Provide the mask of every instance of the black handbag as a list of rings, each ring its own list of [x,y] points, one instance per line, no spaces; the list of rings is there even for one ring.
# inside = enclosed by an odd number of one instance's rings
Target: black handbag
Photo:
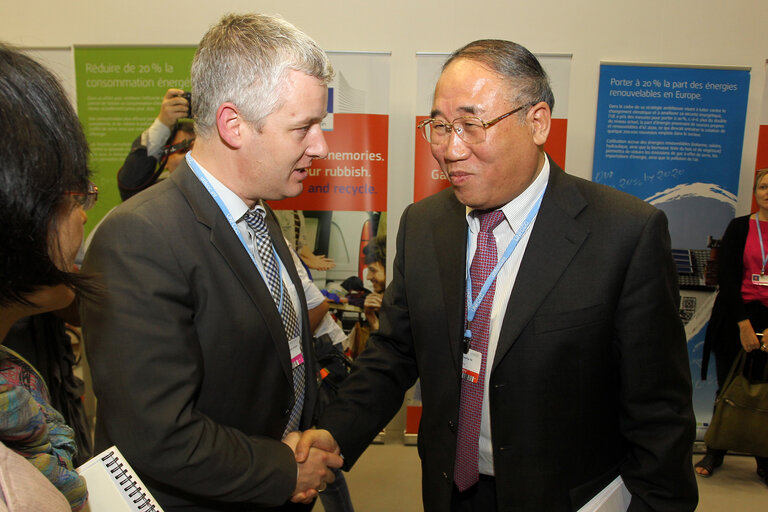
[[[326,407],[335,398],[339,388],[342,383],[351,372],[352,364],[352,360],[338,347],[334,345],[330,337],[326,334],[313,339],[315,356],[318,363],[320,380],[318,395],[318,400],[315,407],[315,423]]]
[[[765,361],[765,354],[758,351],[755,357],[751,357],[742,349],[733,364],[722,390],[716,399],[714,415],[705,435],[705,442],[708,448],[741,452],[764,457],[768,456],[768,382],[768,365]],[[752,379],[755,371],[748,371],[745,376],[745,365],[749,358],[752,368],[759,367],[758,360],[762,358],[762,378]]]

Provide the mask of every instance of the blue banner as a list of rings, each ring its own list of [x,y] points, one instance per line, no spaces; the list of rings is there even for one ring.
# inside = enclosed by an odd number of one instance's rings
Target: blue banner
[[[730,219],[734,216],[740,169],[750,72],[742,70],[659,67],[616,65],[601,65],[594,158],[593,181],[609,185],[649,201],[669,214],[673,247],[705,249],[708,234],[720,238]]]

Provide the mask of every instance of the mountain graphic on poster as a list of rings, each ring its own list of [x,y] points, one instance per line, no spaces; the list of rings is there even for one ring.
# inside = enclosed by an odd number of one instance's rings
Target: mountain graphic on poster
[[[669,221],[669,229],[673,248],[700,249],[706,249],[708,236],[716,238],[721,238],[729,222],[734,217],[737,199],[736,195],[715,184],[707,183],[686,183],[659,192],[645,199],[649,203],[665,212]]]

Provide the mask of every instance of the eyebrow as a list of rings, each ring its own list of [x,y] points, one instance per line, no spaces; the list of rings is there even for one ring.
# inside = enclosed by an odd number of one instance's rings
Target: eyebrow
[[[320,123],[327,117],[328,113],[326,111],[322,116],[318,117],[314,116],[309,116],[301,118],[297,118],[293,123],[297,126],[304,126],[310,124],[316,124]]]
[[[478,108],[473,105],[468,106],[463,106],[455,109],[465,114],[478,115]],[[445,117],[443,113],[440,110],[434,109],[431,112],[430,117],[434,118],[439,115],[443,115]]]

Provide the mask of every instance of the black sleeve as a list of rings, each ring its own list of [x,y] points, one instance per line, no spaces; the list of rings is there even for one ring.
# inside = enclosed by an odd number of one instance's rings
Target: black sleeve
[[[130,151],[124,162],[123,166],[119,169],[117,177],[118,186],[121,198],[124,201],[139,192],[147,188],[156,182],[159,175],[163,170],[159,168],[157,159],[148,155],[146,147],[141,144],[141,137],[138,137],[133,143]]]
[[[749,228],[748,219],[738,218],[731,221],[724,234],[718,257],[718,282],[720,289],[719,293],[723,301],[728,304],[737,322],[738,321],[748,318],[743,300],[741,296],[741,288],[743,277],[743,266],[744,246],[746,242],[746,236]]]

